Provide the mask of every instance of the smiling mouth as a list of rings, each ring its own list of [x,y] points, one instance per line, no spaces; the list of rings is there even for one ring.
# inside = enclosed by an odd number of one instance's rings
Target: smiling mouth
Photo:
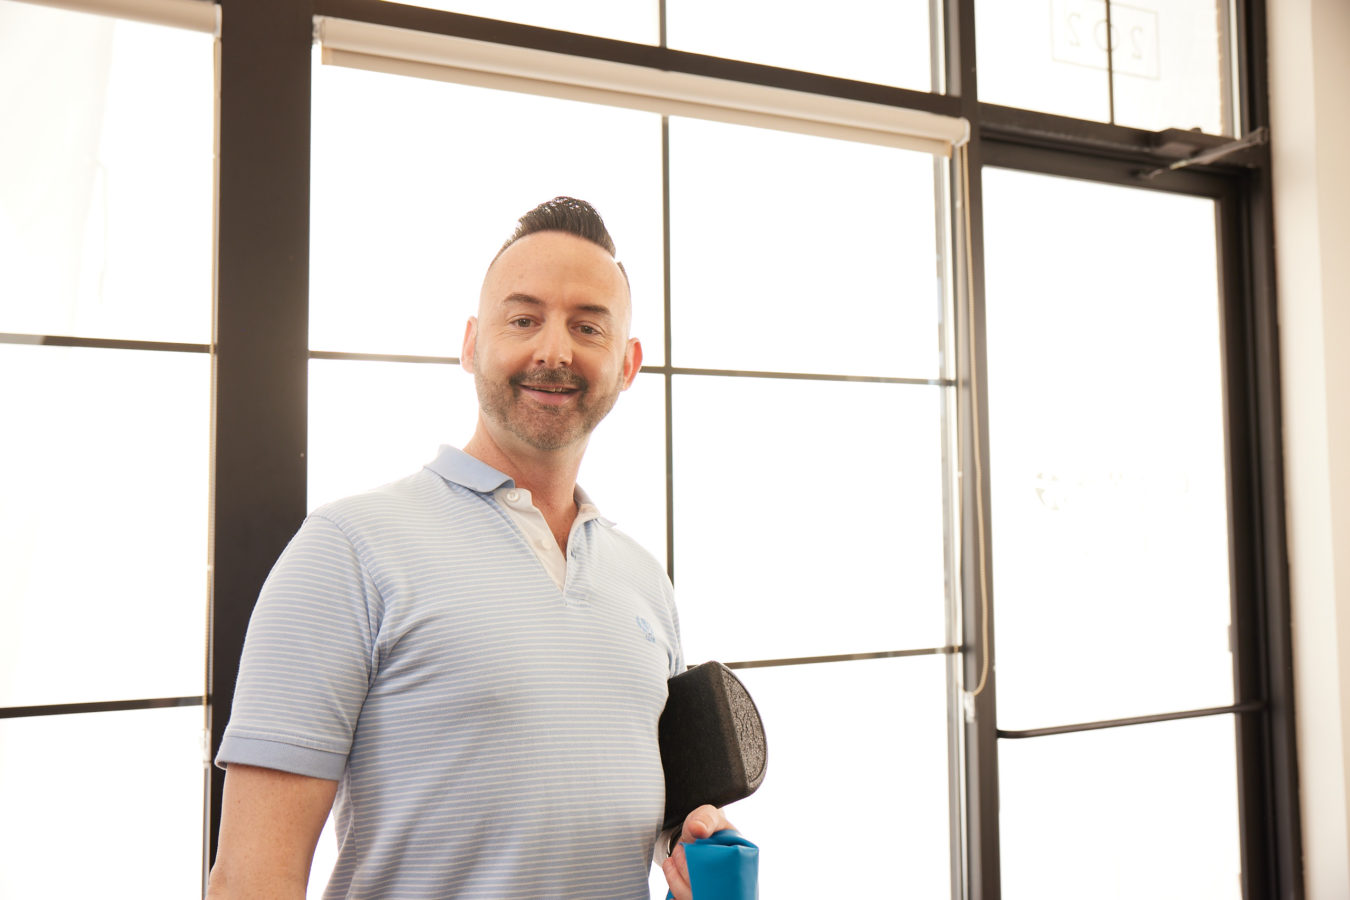
[[[558,394],[573,393],[579,389],[575,387],[566,385],[547,385],[521,384],[520,387],[527,390]]]

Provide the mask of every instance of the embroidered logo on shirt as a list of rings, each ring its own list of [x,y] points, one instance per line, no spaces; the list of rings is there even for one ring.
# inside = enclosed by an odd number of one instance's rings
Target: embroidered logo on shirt
[[[647,641],[651,643],[656,643],[656,638],[653,629],[650,623],[639,615],[636,619],[638,625]]]

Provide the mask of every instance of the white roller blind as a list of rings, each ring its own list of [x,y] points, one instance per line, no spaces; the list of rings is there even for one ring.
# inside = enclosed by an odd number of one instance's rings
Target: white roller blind
[[[969,127],[965,119],[871,103],[625,64],[320,16],[315,20],[324,63],[661,113],[733,123],[947,155],[968,139]]]

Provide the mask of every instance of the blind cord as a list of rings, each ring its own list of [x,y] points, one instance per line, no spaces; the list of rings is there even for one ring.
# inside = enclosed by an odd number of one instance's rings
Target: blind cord
[[[974,477],[978,578],[978,595],[981,621],[979,651],[981,659],[980,675],[976,687],[967,693],[967,717],[973,719],[973,700],[983,692],[987,685],[990,666],[989,653],[989,603],[987,575],[985,526],[983,504],[983,474],[979,395],[976,362],[974,279],[970,201],[968,144],[957,149],[962,184],[961,213],[964,242],[964,260],[968,347],[968,363],[971,398],[972,439],[971,458]]]

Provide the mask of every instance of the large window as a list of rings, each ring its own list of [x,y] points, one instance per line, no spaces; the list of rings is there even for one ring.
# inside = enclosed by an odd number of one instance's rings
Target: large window
[[[214,71],[212,35],[8,2],[0,4],[0,343],[0,740],[0,841],[6,849],[0,871],[0,897],[89,896],[126,884],[145,897],[188,896],[200,882],[204,802],[203,727],[208,541],[211,367],[212,168]],[[215,15],[203,4],[201,23],[209,31]]]
[[[1100,722],[1229,708],[1235,703],[1219,273],[1214,200],[991,168],[984,171],[992,529],[998,660],[1003,893],[1006,898],[1079,896],[1084,871],[1096,871],[1094,897],[1241,897],[1235,719],[1231,711],[1190,721],[1140,722],[1102,729]],[[1098,784],[1093,771],[1114,773]]]
[[[770,722],[774,775],[760,794],[734,811],[738,824],[778,851],[762,867],[763,890],[776,894],[829,892],[830,865],[810,862],[809,836],[793,825],[794,810],[810,807],[826,818],[870,823],[854,841],[860,853],[901,859],[925,893],[950,894],[948,667],[943,657],[949,651],[943,453],[952,379],[944,372],[947,278],[936,210],[945,196],[945,168],[930,153],[318,64],[314,71],[310,335],[310,504],[402,476],[433,456],[438,443],[463,444],[476,420],[472,379],[456,366],[464,320],[475,312],[483,271],[519,213],[560,192],[588,198],[605,214],[634,285],[635,335],[645,342],[645,371],[592,441],[579,480],[607,516],[665,559],[677,587],[687,660],[736,664]],[[852,749],[871,759],[825,790],[825,762]],[[883,891],[887,877],[879,871],[856,884],[858,891]],[[575,135],[541,158],[536,147],[554,135]],[[902,694],[906,708],[867,717]],[[904,807],[905,815],[877,818],[881,807]],[[472,181],[444,176],[447,169],[477,173]]]
[[[1263,159],[1249,154],[1170,173],[1179,155],[1261,127],[1263,71],[1246,1],[948,0],[822,4],[324,0],[116,0],[118,19],[0,0],[0,422],[0,808],[7,810],[0,895],[87,894],[119,873],[146,898],[192,895],[213,849],[222,774],[203,766],[226,725],[244,627],[264,575],[309,508],[403,476],[472,433],[477,401],[457,356],[486,265],[522,211],[559,193],[587,198],[606,216],[630,276],[644,368],[592,441],[579,481],[606,514],[666,564],[677,589],[687,663],[716,659],[736,666],[765,718],[771,757],[764,788],[729,814],[760,846],[766,897],[1257,897],[1300,890],[1294,780],[1277,762],[1292,750],[1287,681],[1277,666],[1283,549],[1268,397],[1276,375],[1262,267],[1269,241]],[[310,892],[320,894],[334,838],[324,835]]]

